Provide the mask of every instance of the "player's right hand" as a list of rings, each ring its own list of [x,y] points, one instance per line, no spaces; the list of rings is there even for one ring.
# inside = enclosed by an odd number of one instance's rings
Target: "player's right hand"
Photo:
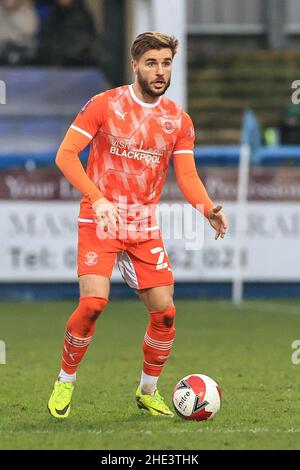
[[[217,205],[210,209],[208,213],[208,219],[211,225],[216,231],[215,239],[216,241],[219,237],[223,238],[226,234],[228,228],[228,224],[227,219],[224,213],[221,211],[222,207],[221,205]]]
[[[115,231],[120,218],[118,208],[112,203],[104,197],[102,197],[95,201],[92,206],[95,213],[98,224],[100,228],[106,231],[112,227]]]

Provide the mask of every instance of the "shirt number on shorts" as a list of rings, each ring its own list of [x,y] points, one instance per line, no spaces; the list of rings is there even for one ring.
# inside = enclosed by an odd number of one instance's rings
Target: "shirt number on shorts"
[[[159,254],[158,260],[156,266],[156,270],[159,270],[164,269],[168,267],[168,262],[164,262],[165,254],[166,256],[165,250],[161,247],[157,247],[150,250],[152,254]]]

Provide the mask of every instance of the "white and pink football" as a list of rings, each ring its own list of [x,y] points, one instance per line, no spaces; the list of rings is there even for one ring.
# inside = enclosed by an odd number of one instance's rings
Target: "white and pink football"
[[[221,390],[217,383],[214,380],[207,376],[202,374],[192,374],[185,377],[178,382],[173,393],[173,403],[176,413],[183,419],[200,421],[212,419],[220,409],[222,398]]]

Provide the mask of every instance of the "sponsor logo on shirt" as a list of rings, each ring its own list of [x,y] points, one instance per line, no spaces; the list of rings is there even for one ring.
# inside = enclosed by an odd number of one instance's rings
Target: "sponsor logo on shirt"
[[[135,144],[116,139],[112,139],[112,144],[110,148],[110,153],[117,156],[135,160],[144,161],[148,164],[150,163],[155,164],[161,164],[161,159],[163,152],[158,150],[152,149],[143,149],[143,140],[138,149]]]

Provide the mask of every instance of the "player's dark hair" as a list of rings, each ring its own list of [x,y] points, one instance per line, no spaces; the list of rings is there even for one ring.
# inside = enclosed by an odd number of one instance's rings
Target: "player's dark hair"
[[[133,59],[138,60],[143,54],[149,50],[154,49],[159,50],[165,48],[171,49],[172,57],[174,57],[177,51],[178,45],[178,40],[173,36],[169,36],[165,34],[158,32],[144,32],[136,37],[131,47],[131,54]]]

